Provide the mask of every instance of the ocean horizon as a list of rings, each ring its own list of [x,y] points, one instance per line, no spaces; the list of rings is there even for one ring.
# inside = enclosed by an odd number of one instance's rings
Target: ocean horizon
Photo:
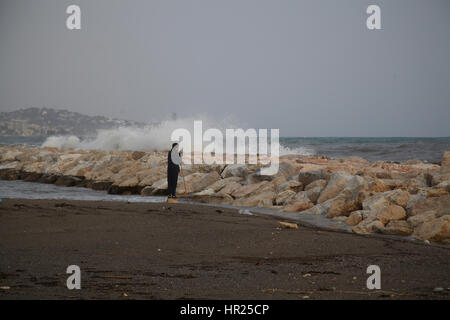
[[[426,162],[435,163],[439,163],[444,152],[450,150],[450,137],[280,137],[280,154],[321,155],[333,158],[337,158],[353,156],[361,157],[369,161],[387,161],[402,162],[412,159],[418,159]],[[27,145],[37,147],[42,146],[50,137],[44,136],[0,136],[0,145]],[[133,146],[129,150],[148,150],[147,146],[142,143],[142,138],[135,143],[129,138]],[[91,141],[94,137],[79,137],[80,141]],[[95,149],[103,149],[102,143],[98,142]],[[52,137],[55,139],[66,140],[68,137]],[[83,149],[83,147],[74,146],[74,149]],[[123,146],[121,150],[127,150]]]

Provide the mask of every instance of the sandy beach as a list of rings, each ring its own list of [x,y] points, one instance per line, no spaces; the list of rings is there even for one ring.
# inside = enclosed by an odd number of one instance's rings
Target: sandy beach
[[[0,207],[0,299],[252,299],[449,299],[450,249],[446,247],[393,239],[327,231],[300,225],[297,230],[280,228],[276,217],[256,215],[252,216],[239,214],[237,210],[190,204],[137,203],[93,201],[33,200],[5,199]],[[65,269],[73,263],[81,267],[81,290],[67,290]],[[366,289],[366,267],[374,264],[380,266],[382,289],[373,291]]]

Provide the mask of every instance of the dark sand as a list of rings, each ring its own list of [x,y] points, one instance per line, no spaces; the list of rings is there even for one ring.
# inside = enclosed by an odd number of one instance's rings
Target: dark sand
[[[267,216],[253,216],[241,215],[236,210],[185,204],[130,204],[117,202],[61,201],[37,200],[5,200],[0,206],[0,286],[10,286],[0,290],[0,299],[65,299],[69,298],[100,299],[345,299],[450,299],[450,249],[411,242],[325,231],[301,226],[298,230],[278,228],[277,219]],[[382,291],[369,291],[366,287],[366,267],[372,263],[381,267]],[[66,286],[66,267],[73,264],[80,265],[82,273],[82,290],[68,290]],[[443,287],[443,292],[434,292],[434,287]]]

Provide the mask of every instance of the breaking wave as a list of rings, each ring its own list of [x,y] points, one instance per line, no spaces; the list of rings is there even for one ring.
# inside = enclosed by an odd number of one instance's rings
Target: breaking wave
[[[142,128],[132,127],[121,127],[113,129],[99,130],[94,137],[86,137],[82,138],[75,136],[54,136],[48,137],[42,145],[42,147],[54,147],[62,150],[73,149],[116,151],[126,150],[141,151],[151,151],[156,150],[160,151],[169,149],[172,142],[170,139],[173,131],[180,128],[187,129],[191,134],[193,140],[194,125],[194,121],[201,119],[203,133],[210,128],[215,128],[220,130],[225,135],[226,128],[242,128],[246,126],[237,125],[239,122],[230,118],[219,121],[203,116],[202,117],[188,118],[176,120],[167,120],[155,125],[150,125]],[[309,155],[314,154],[314,150],[296,146],[291,148],[280,145],[280,155],[295,154]],[[204,147],[211,142],[203,142]]]
[[[316,153],[314,149],[305,147],[291,147],[283,146],[280,142],[280,156],[283,155],[288,155],[292,154],[309,156],[311,155],[315,155]]]
[[[222,122],[215,121],[207,117],[203,117],[190,118],[175,120],[166,120],[154,125],[149,125],[141,128],[133,127],[121,127],[113,129],[97,130],[96,137],[89,137],[81,138],[74,136],[50,136],[42,145],[42,147],[54,147],[60,149],[96,149],[108,151],[133,150],[145,151],[152,150],[167,150],[172,143],[170,139],[173,131],[179,128],[184,128],[193,133],[193,124],[195,120],[201,119],[203,124],[203,130],[213,127],[218,129],[227,127],[226,123],[233,123],[225,118]]]

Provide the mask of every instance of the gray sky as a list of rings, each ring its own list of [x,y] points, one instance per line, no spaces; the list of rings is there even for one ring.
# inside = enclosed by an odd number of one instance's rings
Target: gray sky
[[[140,1],[100,0],[0,0],[0,111],[43,106],[68,109],[91,115],[100,115],[144,121],[152,121],[167,117],[170,112],[186,115],[206,114],[219,119],[231,114],[249,127],[264,128],[280,128],[281,136],[450,136],[450,1],[446,0],[345,0],[144,0]],[[80,5],[82,12],[82,31],[66,30],[66,7],[71,4]],[[381,8],[382,30],[370,31],[366,28],[366,9],[369,4],[378,4]]]

